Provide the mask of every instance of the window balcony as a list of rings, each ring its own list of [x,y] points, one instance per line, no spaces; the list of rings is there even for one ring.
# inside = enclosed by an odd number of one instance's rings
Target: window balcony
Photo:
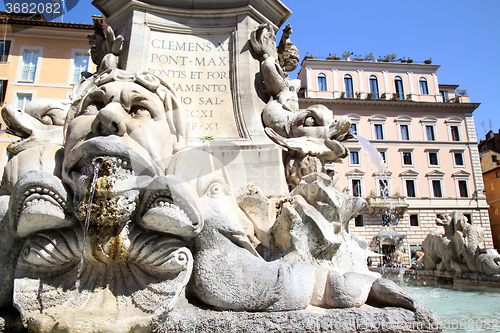
[[[354,91],[349,93],[349,94],[343,91],[320,91],[304,88],[298,92],[298,98],[314,98],[337,99],[362,100],[383,101],[391,101],[416,102],[439,103],[470,103],[470,99],[469,96],[456,96],[445,101],[443,100],[443,96],[439,95],[423,94],[408,94],[402,99],[399,94],[393,93],[387,93],[375,94],[368,92],[362,92]]]
[[[366,209],[368,213],[372,216],[376,216],[385,215],[389,213],[394,214],[397,219],[402,218],[406,212],[409,205],[408,204],[405,196],[394,195],[396,196],[389,196],[385,197],[381,196],[369,196],[366,200],[368,204]]]
[[[36,67],[34,66],[23,66],[21,74],[20,82],[34,82],[36,71]]]

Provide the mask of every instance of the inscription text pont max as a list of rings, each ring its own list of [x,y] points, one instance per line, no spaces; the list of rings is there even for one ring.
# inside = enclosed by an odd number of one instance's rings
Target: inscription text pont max
[[[207,135],[214,135],[220,138],[227,138],[238,137],[233,111],[233,104],[230,85],[230,66],[229,35],[185,35],[157,32],[152,32],[148,56],[148,70],[168,81],[179,94],[187,113],[190,137],[201,137]]]

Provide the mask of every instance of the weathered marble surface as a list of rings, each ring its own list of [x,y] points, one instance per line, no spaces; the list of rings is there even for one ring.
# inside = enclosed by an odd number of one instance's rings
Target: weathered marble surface
[[[323,311],[316,309],[309,309],[300,311],[278,312],[269,313],[249,312],[216,311],[203,308],[189,307],[184,309],[175,309],[167,316],[155,321],[153,332],[157,333],[176,332],[182,333],[189,332],[211,332],[215,331],[223,333],[238,332],[254,332],[258,333],[281,332],[343,332],[400,333],[404,332],[413,333],[421,333],[440,332],[442,325],[441,320],[431,311],[416,314],[407,310],[395,308],[382,309],[370,307],[365,307],[357,309],[334,309]],[[0,313],[0,333],[28,333],[15,313],[7,313],[4,311]]]
[[[206,332],[210,331],[225,332],[244,332],[267,333],[292,332],[296,333],[303,332],[365,332],[396,333],[409,332],[413,333],[422,332],[441,332],[441,320],[434,312],[427,310],[416,313],[407,310],[395,308],[380,309],[371,307],[365,307],[357,309],[332,309],[328,310],[308,309],[299,311],[264,313],[254,312],[241,312],[217,311],[195,308],[184,310],[174,310],[163,320],[158,322],[158,327],[153,331],[157,333],[174,332]]]
[[[429,270],[448,271],[460,273],[465,273],[470,272],[500,277],[500,255],[486,251],[484,247],[484,229],[479,226],[467,223],[467,220],[461,211],[456,211],[451,214],[443,214],[436,219],[436,224],[444,227],[444,232],[440,230],[433,231],[427,236],[422,245],[422,249],[425,254],[416,262],[416,268],[422,270]]]
[[[7,165],[3,179],[4,190],[11,193],[2,197],[2,227],[4,231],[0,254],[6,272],[2,277],[2,305],[14,304],[31,329],[48,332],[58,329],[125,332],[131,330],[151,330],[150,322],[154,317],[171,310],[184,295],[184,289],[192,275],[193,259],[187,241],[202,231],[203,222],[194,192],[165,171],[171,154],[186,147],[181,104],[176,94],[167,83],[146,72],[131,73],[115,69],[108,69],[88,79],[70,107],[65,122],[65,142],[63,147],[42,141],[19,152]],[[90,196],[92,181],[95,181],[95,196]],[[107,310],[97,315],[95,311],[99,308]]]
[[[366,271],[367,243],[348,232],[348,221],[365,207],[366,201],[335,190],[336,178],[325,174],[325,164],[345,157],[349,153],[342,142],[350,136],[348,118],[334,119],[332,112],[320,104],[300,111],[297,102],[297,82],[287,78],[283,67],[292,68],[297,55],[289,40],[290,28],[276,51],[275,28],[271,22],[258,26],[254,7],[226,8],[228,4],[243,5],[226,1],[209,13],[226,13],[217,27],[206,11],[189,11],[189,15],[176,8],[162,9],[159,3],[126,5],[121,1],[97,2],[106,10],[122,2],[124,9],[109,19],[114,27],[100,27],[92,37],[92,57],[99,67],[98,72],[79,83],[62,125],[59,112],[47,123],[55,108],[38,105],[32,122],[5,108],[12,132],[24,133],[4,173],[0,200],[1,226],[0,258],[6,273],[0,278],[1,306],[15,305],[28,329],[41,332],[142,332],[190,329],[217,330],[240,330],[293,331],[291,324],[305,331],[318,329],[316,323],[307,324],[314,316],[328,330],[350,315],[358,332],[363,322],[423,322],[429,327],[440,320],[393,282]],[[222,140],[220,149],[210,143],[195,147],[188,145],[189,117],[201,116],[200,110],[189,109],[186,96],[179,96],[179,85],[145,70],[125,71],[146,42],[149,49],[138,60],[172,59],[151,51],[169,39],[177,49],[186,48],[194,62],[219,68],[220,87],[231,85],[231,94],[191,95],[201,101],[208,96],[225,119],[232,109],[234,125],[222,138],[251,140],[251,133],[264,134],[288,151],[283,164],[269,166],[280,173],[276,179],[287,178],[290,193],[283,194],[281,183],[273,198],[253,183],[234,189],[231,175],[241,176],[226,161],[240,159],[241,166],[257,162],[254,155],[242,152],[271,142],[267,137],[254,145]],[[216,73],[187,66],[178,70],[205,82]],[[274,5],[279,11],[270,16],[280,17],[280,1],[253,0],[253,5]],[[34,127],[56,141],[31,139]],[[177,63],[191,60],[180,53],[171,53]],[[357,310],[330,311],[324,309],[364,307]],[[244,70],[257,68],[260,61],[261,68],[237,77]],[[258,165],[254,168],[265,174],[268,166]],[[186,45],[178,36],[189,33]],[[263,177],[243,175],[262,183]],[[208,36],[202,27],[213,27]],[[232,18],[238,16],[238,32]]]

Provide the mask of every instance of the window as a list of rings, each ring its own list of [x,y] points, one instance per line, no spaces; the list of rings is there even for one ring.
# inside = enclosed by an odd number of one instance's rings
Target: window
[[[385,197],[389,196],[389,185],[387,180],[383,179],[379,179],[379,195]]]
[[[492,162],[497,162],[498,158],[498,156],[496,155],[491,155],[492,158]]]
[[[465,180],[459,180],[458,183],[460,197],[465,198],[466,198],[470,195],[468,195],[468,190],[467,181]]]
[[[435,141],[437,140],[436,131],[436,125],[438,120],[436,117],[430,116],[423,116],[421,120],[424,140],[431,141]]]
[[[345,97],[348,98],[352,98],[354,97],[353,86],[352,76],[350,74],[346,74],[344,77],[345,93]]]
[[[442,180],[432,180],[432,183],[433,197],[439,198],[443,196],[442,194],[441,181]]]
[[[3,63],[7,62],[10,51],[11,42],[10,40],[6,40],[4,41],[0,41],[0,49],[1,53],[0,62]]]
[[[395,92],[398,96],[399,99],[403,99],[405,98],[403,86],[403,81],[401,77],[397,76],[394,80],[395,86]]]
[[[416,197],[415,184],[415,180],[411,179],[407,179],[405,180],[406,186],[406,196],[409,197]]]
[[[39,52],[37,51],[27,51],[29,50],[25,51],[23,57],[23,61],[21,77],[21,81],[30,82],[34,82],[35,80],[35,76],[37,67]]]
[[[463,214],[463,216],[467,219],[467,223],[472,224],[472,221],[471,214]]]
[[[461,125],[464,120],[458,117],[454,116],[449,116],[445,121],[446,126],[447,124],[448,132],[448,136],[450,141],[461,141]]]
[[[408,169],[402,172],[401,172],[400,176],[402,180],[403,193],[407,195],[405,196],[409,198],[414,198],[418,197],[418,185],[417,180],[419,175],[419,173],[412,169]]]
[[[27,94],[19,93],[15,96],[17,96],[17,110],[22,110],[23,112],[26,106],[32,99],[32,94]]]
[[[418,215],[416,214],[410,214],[410,226],[417,226],[417,227],[419,226]]]
[[[413,165],[412,157],[412,153],[410,152],[402,152],[403,164],[403,165],[407,166],[408,165]]]
[[[463,152],[455,152],[453,153],[455,166],[464,166]]]
[[[8,81],[6,80],[0,80],[0,106],[5,100],[7,85]]]
[[[357,217],[356,215],[355,222],[355,227],[362,227],[364,226],[363,215],[358,215]]]
[[[438,153],[436,152],[428,152],[428,158],[430,167],[431,166],[437,166],[439,165],[438,158]]]
[[[449,100],[449,95],[448,91],[440,91],[440,95],[441,94],[443,98],[443,102],[445,103],[449,102],[450,98]]]
[[[401,136],[401,140],[409,140],[409,132],[408,125],[400,125]]]
[[[351,123],[351,132],[353,135],[357,135],[357,123]]]
[[[426,132],[426,136],[428,141],[435,141],[434,128],[434,126],[432,125],[427,125],[425,126]]]
[[[79,82],[81,77],[81,73],[84,72],[88,71],[89,61],[89,55],[87,54],[75,54],[74,61],[73,75],[73,79],[72,81],[73,83],[77,83]]]
[[[385,134],[385,130],[384,125],[387,119],[386,117],[380,114],[375,114],[369,118],[370,124],[371,122],[372,138],[374,140],[384,140],[386,136]]]
[[[386,164],[387,164],[386,155],[385,151],[379,151],[381,157],[383,162]]]
[[[396,117],[395,121],[398,128],[398,140],[408,141],[412,140],[411,130],[411,126],[412,118],[406,115],[401,115],[397,117]]]
[[[371,97],[377,99],[379,98],[378,80],[376,76],[375,75],[371,75],[369,78],[370,87],[370,91],[373,96]]]
[[[375,139],[379,140],[383,140],[384,139],[383,130],[383,125],[381,124],[375,124],[374,127],[375,135]]]
[[[350,154],[350,165],[359,165],[359,152],[357,151],[351,151]]]
[[[428,95],[429,93],[428,89],[427,80],[425,77],[421,77],[419,80],[420,94],[423,95]]]
[[[352,182],[353,196],[357,197],[361,197],[362,196],[361,185],[361,180],[359,179],[353,179]]]
[[[460,141],[459,128],[458,126],[450,126],[450,129],[452,141]]]
[[[384,215],[386,214],[382,215],[382,225],[385,226],[389,226],[391,221],[391,216],[389,215]]]

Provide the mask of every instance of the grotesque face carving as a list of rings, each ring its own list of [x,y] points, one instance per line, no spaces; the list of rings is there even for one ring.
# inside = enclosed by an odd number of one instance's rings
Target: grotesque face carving
[[[144,182],[156,176],[163,175],[166,165],[166,160],[172,155],[175,139],[168,121],[168,112],[179,112],[180,104],[176,99],[175,93],[163,82],[153,75],[143,72],[132,74],[116,70],[108,70],[95,79],[95,85],[91,85],[72,105],[66,121],[66,133],[65,154],[63,164],[63,180],[73,191],[77,216],[82,219],[78,213],[87,195],[87,188],[94,170],[93,161],[98,157],[105,161],[102,180],[98,183],[105,186],[107,195],[101,199],[114,200],[120,203],[120,210],[126,209],[129,216],[137,204],[138,188],[144,187]]]
[[[116,331],[130,331],[129,327],[147,326],[153,316],[171,310],[181,296],[191,275],[193,260],[190,252],[182,238],[191,238],[197,235],[203,227],[198,197],[189,183],[180,183],[173,175],[165,176],[168,159],[185,145],[184,117],[178,95],[166,82],[146,72],[128,72],[110,69],[82,83],[65,120],[65,147],[61,173],[65,188],[58,178],[33,163],[30,172],[22,172],[11,197],[10,213],[11,227],[19,237],[26,237],[14,271],[18,282],[14,284],[14,302],[26,318],[42,318],[34,326],[59,321],[65,330],[85,330],[95,308],[106,308],[111,315],[101,321],[116,327]],[[40,145],[29,150],[40,149],[47,156],[48,145]],[[88,193],[95,189],[93,201]],[[51,168],[61,170],[59,164]]]
[[[268,104],[269,109],[265,110],[263,116],[263,120],[267,127],[265,130],[269,137],[278,144],[303,155],[317,156],[323,161],[338,161],[343,158],[348,154],[347,148],[340,142],[352,137],[349,132],[351,124],[349,118],[344,116],[337,120],[333,118],[333,113],[323,105],[314,105],[306,109],[291,113],[281,112],[275,112],[275,106],[279,103],[273,102]]]
[[[291,124],[290,137],[302,137],[304,136],[316,138],[321,138],[325,139],[330,137],[330,126],[334,124],[333,113],[322,105],[315,105],[305,110],[301,110],[291,116]]]
[[[195,149],[188,149],[174,155],[167,170],[167,175],[174,175],[183,182],[191,184],[199,200],[203,216],[204,226],[201,235],[196,239],[203,242],[207,239],[203,234],[210,234],[216,230],[222,234],[232,242],[238,246],[244,248],[257,255],[256,251],[251,244],[246,235],[241,224],[239,215],[240,211],[233,194],[231,183],[228,175],[223,164],[216,158],[207,152]],[[211,239],[211,235],[207,238]]]

